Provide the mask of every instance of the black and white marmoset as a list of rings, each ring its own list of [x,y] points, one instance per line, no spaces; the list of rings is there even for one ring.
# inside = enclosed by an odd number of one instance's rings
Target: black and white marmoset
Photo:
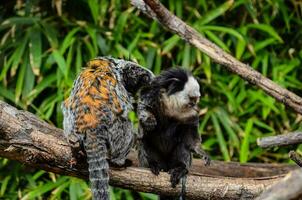
[[[124,166],[127,154],[128,154],[133,143],[133,129],[132,124],[128,118],[128,114],[132,108],[132,97],[140,88],[149,83],[153,77],[153,73],[133,62],[107,57],[99,57],[88,62],[86,66],[75,81],[70,96],[63,102],[62,107],[64,118],[63,125],[65,134],[71,144],[82,143],[86,153],[92,194],[94,200],[109,200],[108,187],[108,172],[109,164],[116,166]]]
[[[139,121],[139,131],[142,137],[139,146],[139,160],[142,167],[149,167],[154,174],[158,175],[161,169],[162,170],[170,173],[172,187],[176,186],[182,177],[186,176],[191,165],[192,157],[192,153],[199,154],[205,161],[206,166],[211,162],[208,156],[201,148],[201,138],[198,133],[199,115],[198,103],[200,98],[200,87],[197,81],[190,72],[184,70],[179,68],[175,68],[163,72],[153,80],[150,86],[141,91],[137,109]],[[161,197],[161,199],[170,199],[167,197]]]

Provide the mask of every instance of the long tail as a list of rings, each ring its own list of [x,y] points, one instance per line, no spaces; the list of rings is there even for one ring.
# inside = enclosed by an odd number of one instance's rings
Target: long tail
[[[185,175],[185,176],[181,178],[181,182],[182,186],[181,190],[181,194],[179,198],[179,200],[185,200],[186,189],[186,185],[187,175]]]
[[[105,142],[97,138],[97,135],[93,133],[88,133],[84,141],[84,146],[87,156],[88,167],[89,173],[89,178],[91,186],[91,190],[93,195],[93,200],[109,200],[109,195],[108,191],[109,187],[109,177],[108,173],[109,165],[106,159],[107,157],[107,148]]]

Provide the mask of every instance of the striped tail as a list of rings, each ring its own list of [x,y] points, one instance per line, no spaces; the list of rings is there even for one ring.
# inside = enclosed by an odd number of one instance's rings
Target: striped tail
[[[89,173],[89,178],[91,186],[92,196],[93,194],[93,200],[109,200],[109,192],[108,194],[109,186],[109,177],[108,172],[109,166],[107,160],[107,150],[106,145],[104,140],[102,140],[98,139],[96,134],[94,133],[88,133],[84,141],[84,145],[87,156],[88,167]]]

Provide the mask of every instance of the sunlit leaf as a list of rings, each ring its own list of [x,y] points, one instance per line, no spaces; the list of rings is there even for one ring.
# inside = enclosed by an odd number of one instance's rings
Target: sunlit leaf
[[[29,43],[29,59],[32,70],[35,75],[39,75],[40,73],[41,62],[42,56],[42,42],[40,29],[35,27],[35,28],[32,29],[29,35],[30,40]]]

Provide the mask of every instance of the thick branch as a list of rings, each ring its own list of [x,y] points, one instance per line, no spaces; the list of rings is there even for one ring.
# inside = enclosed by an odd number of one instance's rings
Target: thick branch
[[[241,76],[244,79],[251,83],[256,85],[265,91],[265,92],[279,101],[290,107],[302,115],[302,98],[291,92],[283,88],[253,69],[249,66],[239,61],[229,54],[225,52],[220,48],[205,38],[195,30],[180,19],[171,13],[157,0],[136,0],[131,0],[131,3],[149,16],[157,20],[166,28],[176,34],[189,43],[196,47],[201,51],[211,57],[215,62],[224,66],[230,71]]]
[[[86,158],[74,153],[66,141],[63,135],[62,130],[54,127],[40,120],[31,113],[24,111],[20,111],[4,102],[0,101],[0,156],[21,162],[34,167],[61,174],[87,179],[88,175],[87,171]],[[295,169],[295,166],[271,164],[249,164],[241,165],[238,163],[226,163],[214,161],[211,167],[203,167],[203,161],[198,160],[194,160],[192,169],[187,181],[187,196],[191,199],[241,199],[239,198],[249,199],[258,195],[263,189],[279,180],[290,170]],[[151,192],[159,194],[177,194],[181,191],[179,187],[175,189],[170,187],[169,176],[167,173],[162,173],[157,177],[151,174],[149,170],[136,168],[137,164],[136,155],[132,153],[129,158],[134,160],[134,167],[127,168],[126,170],[110,170],[110,184],[138,191]],[[71,161],[76,161],[76,164],[71,165]]]
[[[284,135],[271,136],[262,138],[258,138],[257,141],[258,146],[262,147],[263,148],[274,147],[285,146],[294,144],[298,144],[302,143],[302,132],[291,132],[293,133],[283,134]]]
[[[302,197],[302,170],[298,169],[291,172],[285,177],[277,183],[270,187],[260,195],[257,199],[258,200],[286,200],[301,199]]]

